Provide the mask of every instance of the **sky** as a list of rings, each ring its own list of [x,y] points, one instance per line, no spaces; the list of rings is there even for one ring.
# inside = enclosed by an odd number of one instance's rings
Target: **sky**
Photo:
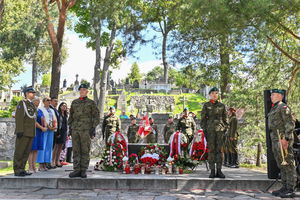
[[[61,76],[61,86],[64,79],[67,79],[67,83],[68,87],[71,83],[74,83],[76,74],[80,75],[79,76],[79,80],[84,79],[92,82],[94,65],[95,63],[95,52],[91,49],[86,47],[86,40],[81,38],[75,32],[71,31],[65,31],[65,37],[67,41],[68,55],[66,62],[62,67]],[[146,46],[137,46],[138,52],[131,56],[124,58],[118,70],[114,70],[112,74],[112,80],[117,81],[126,78],[130,70],[132,63],[137,62],[139,66],[142,73],[146,73],[156,66],[161,65],[162,61],[160,60],[158,56],[154,55],[154,51],[150,42]],[[20,89],[21,86],[25,85],[31,85],[31,74],[32,72],[30,64],[25,64],[25,72],[16,77],[17,83],[13,85],[13,89]],[[155,33],[151,32],[147,33],[149,38]],[[41,81],[39,78],[39,84]]]

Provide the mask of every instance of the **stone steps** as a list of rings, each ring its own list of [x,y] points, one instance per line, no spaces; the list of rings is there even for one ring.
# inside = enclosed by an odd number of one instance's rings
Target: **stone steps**
[[[110,173],[107,175],[101,175],[107,172],[103,172],[98,175],[97,173],[90,175],[87,179],[75,178],[69,179],[66,172],[64,176],[49,176],[41,177],[37,176],[23,177],[16,177],[12,176],[0,177],[0,189],[22,189],[39,187],[57,189],[72,189],[89,190],[93,189],[114,190],[152,190],[150,189],[159,190],[176,190],[181,191],[200,190],[204,190],[208,189],[213,190],[263,190],[275,180],[263,179],[252,177],[251,179],[245,178],[234,179],[230,177],[225,179],[218,179],[220,178],[213,179],[183,175],[140,175],[135,175],[133,174],[127,175],[115,172],[114,174]],[[277,188],[281,185],[277,183],[271,189]]]

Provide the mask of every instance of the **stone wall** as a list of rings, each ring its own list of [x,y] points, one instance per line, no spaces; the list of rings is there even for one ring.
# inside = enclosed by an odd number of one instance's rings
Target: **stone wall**
[[[15,127],[15,123],[14,119],[12,119],[0,118],[0,160],[12,160],[14,151],[15,137],[14,133]],[[101,125],[101,124],[97,127],[96,131],[97,135],[95,139],[92,140],[91,155],[93,157],[99,157],[102,151],[104,146],[104,142],[102,138]],[[164,143],[164,139],[162,134],[163,128],[166,122],[166,119],[164,119],[157,117],[157,119],[155,120],[155,124],[157,124],[159,133],[158,140],[159,143]],[[121,123],[121,128],[123,133],[126,133],[127,129],[127,128],[130,124],[130,120],[126,119],[123,119]],[[156,118],[155,115],[153,116],[154,120]],[[198,120],[197,123],[198,125]]]
[[[15,127],[15,120],[12,118],[0,118],[0,160],[12,160],[14,151],[15,137],[14,133]]]

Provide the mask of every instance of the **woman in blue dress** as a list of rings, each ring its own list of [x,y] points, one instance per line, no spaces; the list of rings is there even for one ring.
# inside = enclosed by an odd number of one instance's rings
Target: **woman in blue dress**
[[[43,150],[43,132],[44,132],[48,129],[44,127],[44,116],[41,110],[37,109],[36,131],[36,134],[34,139],[32,143],[32,151],[30,152],[28,160],[30,174],[31,173],[37,172],[35,164],[36,163],[37,155],[38,150]],[[39,103],[40,105],[40,100],[39,98],[35,98],[33,101],[33,103],[38,109]]]
[[[54,137],[54,132],[57,128],[57,119],[56,119],[54,111],[49,107],[51,99],[49,98],[45,98],[44,97],[43,102],[44,105],[39,108],[42,112],[44,116],[45,121],[45,125],[47,129],[43,134],[43,150],[38,150],[37,161],[38,164],[39,162],[39,170],[42,171],[47,171],[46,165],[47,165],[51,164],[52,158],[53,141]]]

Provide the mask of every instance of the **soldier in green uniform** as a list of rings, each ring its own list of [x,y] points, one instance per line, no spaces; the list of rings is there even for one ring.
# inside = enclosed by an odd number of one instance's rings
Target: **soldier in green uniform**
[[[115,115],[115,107],[113,106],[112,105],[109,109],[109,114],[105,116],[103,121],[102,128],[103,139],[105,139],[105,142],[107,145],[109,136],[117,131],[119,131],[121,127],[121,123],[119,118]]]
[[[145,139],[146,139],[146,143],[157,143],[158,141],[158,128],[156,124],[154,124],[154,119],[150,117],[149,120],[149,121],[151,128],[151,132],[147,135]]]
[[[134,117],[132,118],[131,119],[131,125],[128,126],[127,135],[129,144],[130,143],[137,143],[137,134],[139,127],[136,123],[136,118]]]
[[[22,176],[31,175],[31,173],[25,172],[25,168],[28,157],[32,147],[32,142],[35,135],[36,127],[35,129],[36,117],[36,108],[32,101],[35,96],[35,90],[31,87],[29,87],[24,90],[25,100],[20,101],[17,106],[15,117],[16,128],[15,131],[16,138],[15,145],[14,159],[13,166],[15,176]]]
[[[281,171],[280,173],[281,175],[282,187],[278,190],[272,192],[273,195],[278,196],[282,198],[291,198],[295,195],[294,191],[296,183],[296,175],[294,159],[293,148],[293,138],[294,124],[290,108],[286,104],[282,102],[284,95],[284,90],[275,89],[271,91],[271,100],[273,104],[271,109],[268,115],[268,125],[270,132],[270,136],[272,143],[272,150],[277,164]],[[285,161],[286,163],[282,162]]]
[[[176,130],[176,125],[175,125],[173,116],[169,116],[168,122],[167,123],[164,127],[163,132],[165,144],[166,143],[168,144],[170,137]]]
[[[231,165],[232,157],[231,159],[230,146],[230,142],[228,134],[228,132],[226,132],[224,136],[224,141],[222,150],[223,152],[224,158],[223,162],[225,163],[223,165],[227,167],[229,167]]]
[[[177,130],[181,131],[188,139],[188,141],[190,144],[192,140],[195,132],[196,130],[196,124],[192,116],[190,115],[189,114],[189,110],[188,108],[184,108],[183,113],[183,115],[178,121],[176,129]]]
[[[230,157],[229,163],[229,167],[232,168],[239,168],[238,155],[238,151],[237,146],[239,134],[237,130],[238,122],[236,116],[236,110],[233,108],[229,108],[228,112],[229,120],[229,126],[227,134],[228,138],[228,144],[229,142],[228,149],[230,154],[229,159]]]
[[[222,166],[222,152],[224,137],[226,131],[228,126],[226,110],[225,105],[218,101],[218,96],[219,90],[215,87],[209,90],[210,101],[205,103],[201,112],[201,127],[204,131],[207,141],[209,150],[208,157],[209,166],[211,171],[209,178],[219,177],[220,178],[225,178],[225,175],[221,172]]]
[[[87,178],[86,171],[88,168],[90,160],[90,149],[91,141],[96,135],[95,129],[99,123],[100,116],[99,115],[99,111],[94,101],[87,97],[88,91],[88,86],[85,84],[81,84],[79,87],[80,97],[74,100],[71,105],[70,111],[69,122],[68,120],[70,135],[72,136],[73,160],[73,165],[74,171],[69,174],[69,178],[77,177]]]

